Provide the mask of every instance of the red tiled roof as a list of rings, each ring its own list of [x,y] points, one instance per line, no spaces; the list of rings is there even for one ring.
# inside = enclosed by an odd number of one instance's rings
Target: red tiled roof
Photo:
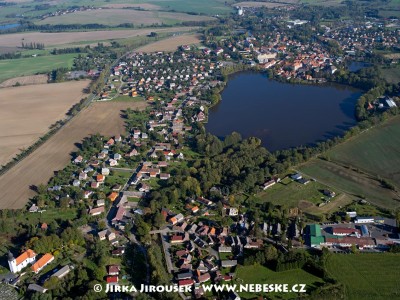
[[[33,250],[29,249],[27,250],[19,256],[16,259],[16,264],[17,266],[29,258],[32,258],[36,256],[36,254]]]

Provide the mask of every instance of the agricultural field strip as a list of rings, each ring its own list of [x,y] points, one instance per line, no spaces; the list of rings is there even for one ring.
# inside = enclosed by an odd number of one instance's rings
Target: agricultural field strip
[[[91,31],[65,32],[54,33],[36,32],[9,34],[2,35],[0,41],[0,47],[12,46],[15,47],[20,47],[22,42],[29,43],[31,42],[42,43],[47,47],[72,43],[77,42],[82,42],[87,41],[88,43],[100,40],[111,40],[136,37],[137,36],[144,36],[154,32],[160,33],[165,32],[183,32],[197,29],[200,27],[173,27],[169,28],[151,28],[127,30],[113,30]]]

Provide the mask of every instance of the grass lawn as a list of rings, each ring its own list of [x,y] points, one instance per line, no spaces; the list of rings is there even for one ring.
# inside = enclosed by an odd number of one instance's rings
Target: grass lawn
[[[68,208],[64,209],[51,209],[47,210],[42,213],[28,213],[23,215],[19,217],[14,221],[17,223],[26,220],[31,224],[37,225],[40,221],[41,222],[49,223],[50,222],[57,219],[65,221],[69,220],[73,220],[77,218],[77,209],[73,208]]]
[[[394,184],[400,189],[400,174],[399,170],[400,160],[400,116],[389,120],[385,123],[369,130],[344,143],[339,145],[326,154],[332,161],[336,161],[343,164],[357,168],[375,176],[379,175],[381,177],[387,179]]]
[[[105,179],[105,183],[108,187],[112,188],[111,187],[116,184],[124,185],[127,181],[132,175],[132,173],[128,172],[119,171],[115,171],[113,170],[108,177],[107,175]]]
[[[5,60],[0,60],[0,82],[13,77],[28,75],[33,75],[37,73],[45,73],[61,67],[70,68],[72,67],[74,58],[79,54],[72,54],[52,55],[46,56],[42,56],[26,58]]]
[[[311,274],[301,269],[298,269],[281,272],[276,272],[262,266],[247,266],[243,267],[238,267],[236,277],[241,284],[271,284],[275,283],[280,284],[287,284],[291,285],[298,284],[306,284],[307,288],[314,287],[318,285],[324,283],[322,279]],[[252,299],[259,294],[245,292],[239,294],[245,299]],[[291,293],[285,293],[279,295],[283,298],[291,298],[296,295]],[[243,282],[239,281],[243,280]]]
[[[399,287],[400,283],[399,268],[400,270],[400,255],[387,253],[385,254],[377,254],[333,255],[328,259],[327,268],[330,275],[345,285],[346,289],[347,299],[399,299],[400,295]]]
[[[323,202],[324,196],[321,191],[325,189],[332,189],[318,182],[312,181],[305,185],[299,183],[291,180],[284,179],[282,183],[278,183],[264,191],[261,192],[256,196],[260,199],[259,202],[270,202],[276,205],[285,205],[289,207],[297,207],[300,200],[304,200],[313,203],[317,205]]]

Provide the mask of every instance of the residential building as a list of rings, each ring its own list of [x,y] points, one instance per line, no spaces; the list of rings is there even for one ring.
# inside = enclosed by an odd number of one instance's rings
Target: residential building
[[[38,261],[33,264],[31,268],[33,272],[38,273],[48,264],[52,262],[54,260],[54,256],[49,253],[47,253],[43,255]]]

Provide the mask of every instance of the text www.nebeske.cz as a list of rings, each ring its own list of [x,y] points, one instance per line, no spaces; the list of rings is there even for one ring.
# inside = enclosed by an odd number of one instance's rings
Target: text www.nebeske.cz
[[[267,293],[271,293],[275,292],[280,293],[306,293],[306,284],[296,284],[292,285],[286,284],[234,284],[230,285],[224,284],[218,285],[212,284],[198,286],[206,292],[212,291],[219,292],[245,292],[256,293],[260,292]],[[141,285],[139,289],[132,285],[111,285],[107,284],[105,290],[106,293],[124,292],[127,293],[151,293],[175,292],[189,293],[196,289],[192,286],[164,285]],[[102,289],[95,288],[95,291],[100,292]]]

